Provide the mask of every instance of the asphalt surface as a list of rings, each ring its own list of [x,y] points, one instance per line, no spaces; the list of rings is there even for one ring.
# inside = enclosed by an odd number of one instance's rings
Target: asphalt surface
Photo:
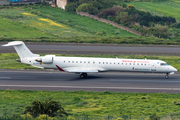
[[[165,79],[163,74],[154,74],[132,73],[109,73],[89,74],[87,78],[83,79],[79,79],[79,75],[66,73],[62,73],[58,71],[38,71],[10,70],[0,70],[0,89],[16,89],[39,90],[55,90],[62,91],[60,90],[72,91],[76,90],[93,91],[101,91],[124,92],[136,92],[151,93],[155,92],[176,93],[180,93],[180,74],[172,75],[169,79]],[[134,46],[130,45],[109,45],[103,44],[105,45],[95,44],[72,44],[50,43],[25,43],[30,50],[34,53],[47,54],[88,54],[92,55],[103,54],[112,54],[116,55],[123,54],[131,54],[154,55],[175,55],[180,56],[180,46],[146,46],[138,45]],[[15,53],[14,47],[2,47],[1,45],[6,44],[1,42],[0,45],[0,49],[1,53]]]
[[[91,55],[112,54],[116,55],[125,54],[132,54],[151,55],[172,55],[179,56],[180,54],[180,46],[146,46],[138,45],[134,46],[130,45],[115,45],[103,44],[105,45],[99,44],[70,44],[52,43],[25,43],[30,50],[34,53],[39,54],[87,54]],[[1,53],[15,53],[15,51],[13,47],[3,47],[2,45],[6,43],[0,43],[0,49]]]
[[[80,90],[89,91],[101,91],[122,92],[131,92],[152,93],[156,92],[161,93],[179,93],[180,91],[180,74],[171,75],[169,79],[165,79],[163,74],[154,74],[132,73],[110,73],[112,72],[93,74],[89,74],[87,78],[83,79],[79,79],[79,75],[75,74],[68,73],[64,73],[57,71],[44,71],[34,70],[30,71],[24,70],[0,70],[0,89],[14,89],[23,90],[45,90],[49,91],[53,90],[58,91],[65,91],[63,90],[70,91]]]

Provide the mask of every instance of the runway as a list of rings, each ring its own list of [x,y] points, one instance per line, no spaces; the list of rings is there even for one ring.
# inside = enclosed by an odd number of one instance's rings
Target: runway
[[[26,42],[27,47],[34,53],[39,54],[81,54],[79,55],[86,54],[91,55],[112,54],[117,55],[124,54],[129,55],[127,54],[132,54],[151,55],[172,55],[179,56],[180,54],[180,46],[159,46],[141,45],[121,45],[103,44],[81,44],[55,43],[28,43]],[[4,47],[1,45],[8,43],[2,42],[0,44],[0,49],[1,53],[15,53],[15,51],[13,47]]]
[[[180,74],[171,75],[169,79],[165,79],[163,74],[154,74],[132,73],[121,73],[117,72],[113,73],[112,72],[93,74],[88,74],[88,77],[84,79],[80,79],[78,74],[64,73],[57,71],[51,71],[29,70],[0,70],[0,89],[7,89],[28,90],[45,90],[49,91],[53,90],[58,91],[73,91],[77,90],[90,91],[101,91],[122,92],[130,92],[151,93],[157,92],[160,93],[179,93],[180,91]]]

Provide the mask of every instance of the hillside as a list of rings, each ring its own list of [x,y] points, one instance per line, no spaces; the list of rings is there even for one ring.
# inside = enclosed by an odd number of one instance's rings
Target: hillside
[[[171,1],[167,0],[169,1],[153,2],[130,2],[125,4],[129,5],[130,4],[135,6],[136,8],[140,10],[144,10],[149,12],[155,15],[164,16],[170,16],[176,18],[179,22],[180,20],[180,15],[179,17],[180,9],[180,3],[178,3]]]
[[[0,35],[1,39],[14,38],[34,38],[32,39],[45,37],[46,39],[50,38],[59,41],[62,39],[73,39],[75,38],[81,40],[84,38],[93,39],[99,39],[98,40],[105,37],[135,37],[137,36],[133,34],[123,30],[119,29],[108,24],[103,23],[89,18],[83,17],[79,15],[68,13],[58,8],[54,8],[47,6],[42,7],[36,6],[32,6],[28,7],[26,6],[24,7],[17,7],[2,9],[0,11],[0,26],[6,26],[0,31]],[[33,7],[33,11],[32,9],[31,7]],[[11,25],[8,24],[13,24]]]
[[[132,25],[131,22],[133,21],[129,21],[129,17],[132,20],[131,16],[127,16],[127,12],[125,12],[119,16],[111,16],[113,17],[107,15],[105,19],[107,19],[116,22],[116,21],[125,22],[116,24],[120,26],[125,25],[125,26],[135,30],[138,32],[142,32],[142,36],[138,36],[127,31],[119,29],[108,24],[95,20],[91,18],[85,17],[69,12],[67,12],[58,8],[54,8],[49,6],[42,5],[38,5],[23,5],[15,7],[0,8],[0,21],[5,20],[7,22],[0,22],[0,26],[5,26],[1,32],[0,30],[0,41],[7,41],[18,40],[42,42],[64,42],[87,43],[105,43],[128,44],[179,44],[179,29],[175,29],[171,27],[168,30],[167,26],[163,27],[169,31],[165,31],[165,35],[163,32],[163,36],[158,37],[162,32],[157,29],[154,32],[154,28],[150,29],[155,34],[148,34],[146,29],[139,25]],[[11,24],[7,21],[9,21],[14,25],[14,29],[9,28],[9,27],[6,23]],[[164,35],[166,39],[161,39]],[[9,33],[4,32],[10,30]],[[126,10],[126,7],[121,9]],[[157,34],[155,37],[152,35]],[[116,0],[117,5],[119,4]],[[110,7],[106,10],[111,9]],[[140,1],[136,3],[141,3]],[[14,34],[9,34],[12,32]],[[170,37],[173,35],[175,37]],[[130,3],[125,3],[128,4]],[[17,30],[16,28],[17,25]]]

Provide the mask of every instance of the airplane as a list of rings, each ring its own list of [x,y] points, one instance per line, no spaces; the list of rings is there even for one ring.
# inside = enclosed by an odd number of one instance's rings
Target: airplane
[[[41,56],[38,54],[33,54],[26,46],[23,41],[15,41],[11,42],[7,42],[9,43],[2,46],[14,46],[14,47],[20,58],[16,61],[26,64],[39,68],[50,69],[58,69],[61,71],[71,73],[80,74],[80,78],[84,78],[87,77],[87,73],[91,73],[106,72],[110,71],[127,72],[133,72],[152,73],[166,73],[165,78],[168,79],[170,74],[174,74],[174,72],[178,72],[176,71],[178,70],[165,62],[161,60],[157,60],[137,59],[129,59],[109,58],[103,58],[83,57],[66,57],[53,55],[49,55]]]

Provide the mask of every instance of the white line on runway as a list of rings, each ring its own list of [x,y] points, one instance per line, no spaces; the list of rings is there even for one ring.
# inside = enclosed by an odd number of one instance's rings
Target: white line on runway
[[[0,77],[0,79],[11,79],[11,77]]]
[[[180,90],[180,88],[146,88],[132,87],[96,87],[82,86],[53,86],[39,85],[0,85],[0,87],[29,87],[40,88],[44,88],[42,87],[47,88],[77,88],[81,89],[79,88],[88,89],[135,89],[136,90],[140,89],[143,90],[141,89],[148,90]]]
[[[163,80],[128,80],[114,79],[110,79],[110,81],[121,82],[121,81],[125,82],[123,81],[132,82],[172,82],[170,83],[174,82],[178,82],[179,84],[180,81],[173,81],[169,80],[171,81]]]

